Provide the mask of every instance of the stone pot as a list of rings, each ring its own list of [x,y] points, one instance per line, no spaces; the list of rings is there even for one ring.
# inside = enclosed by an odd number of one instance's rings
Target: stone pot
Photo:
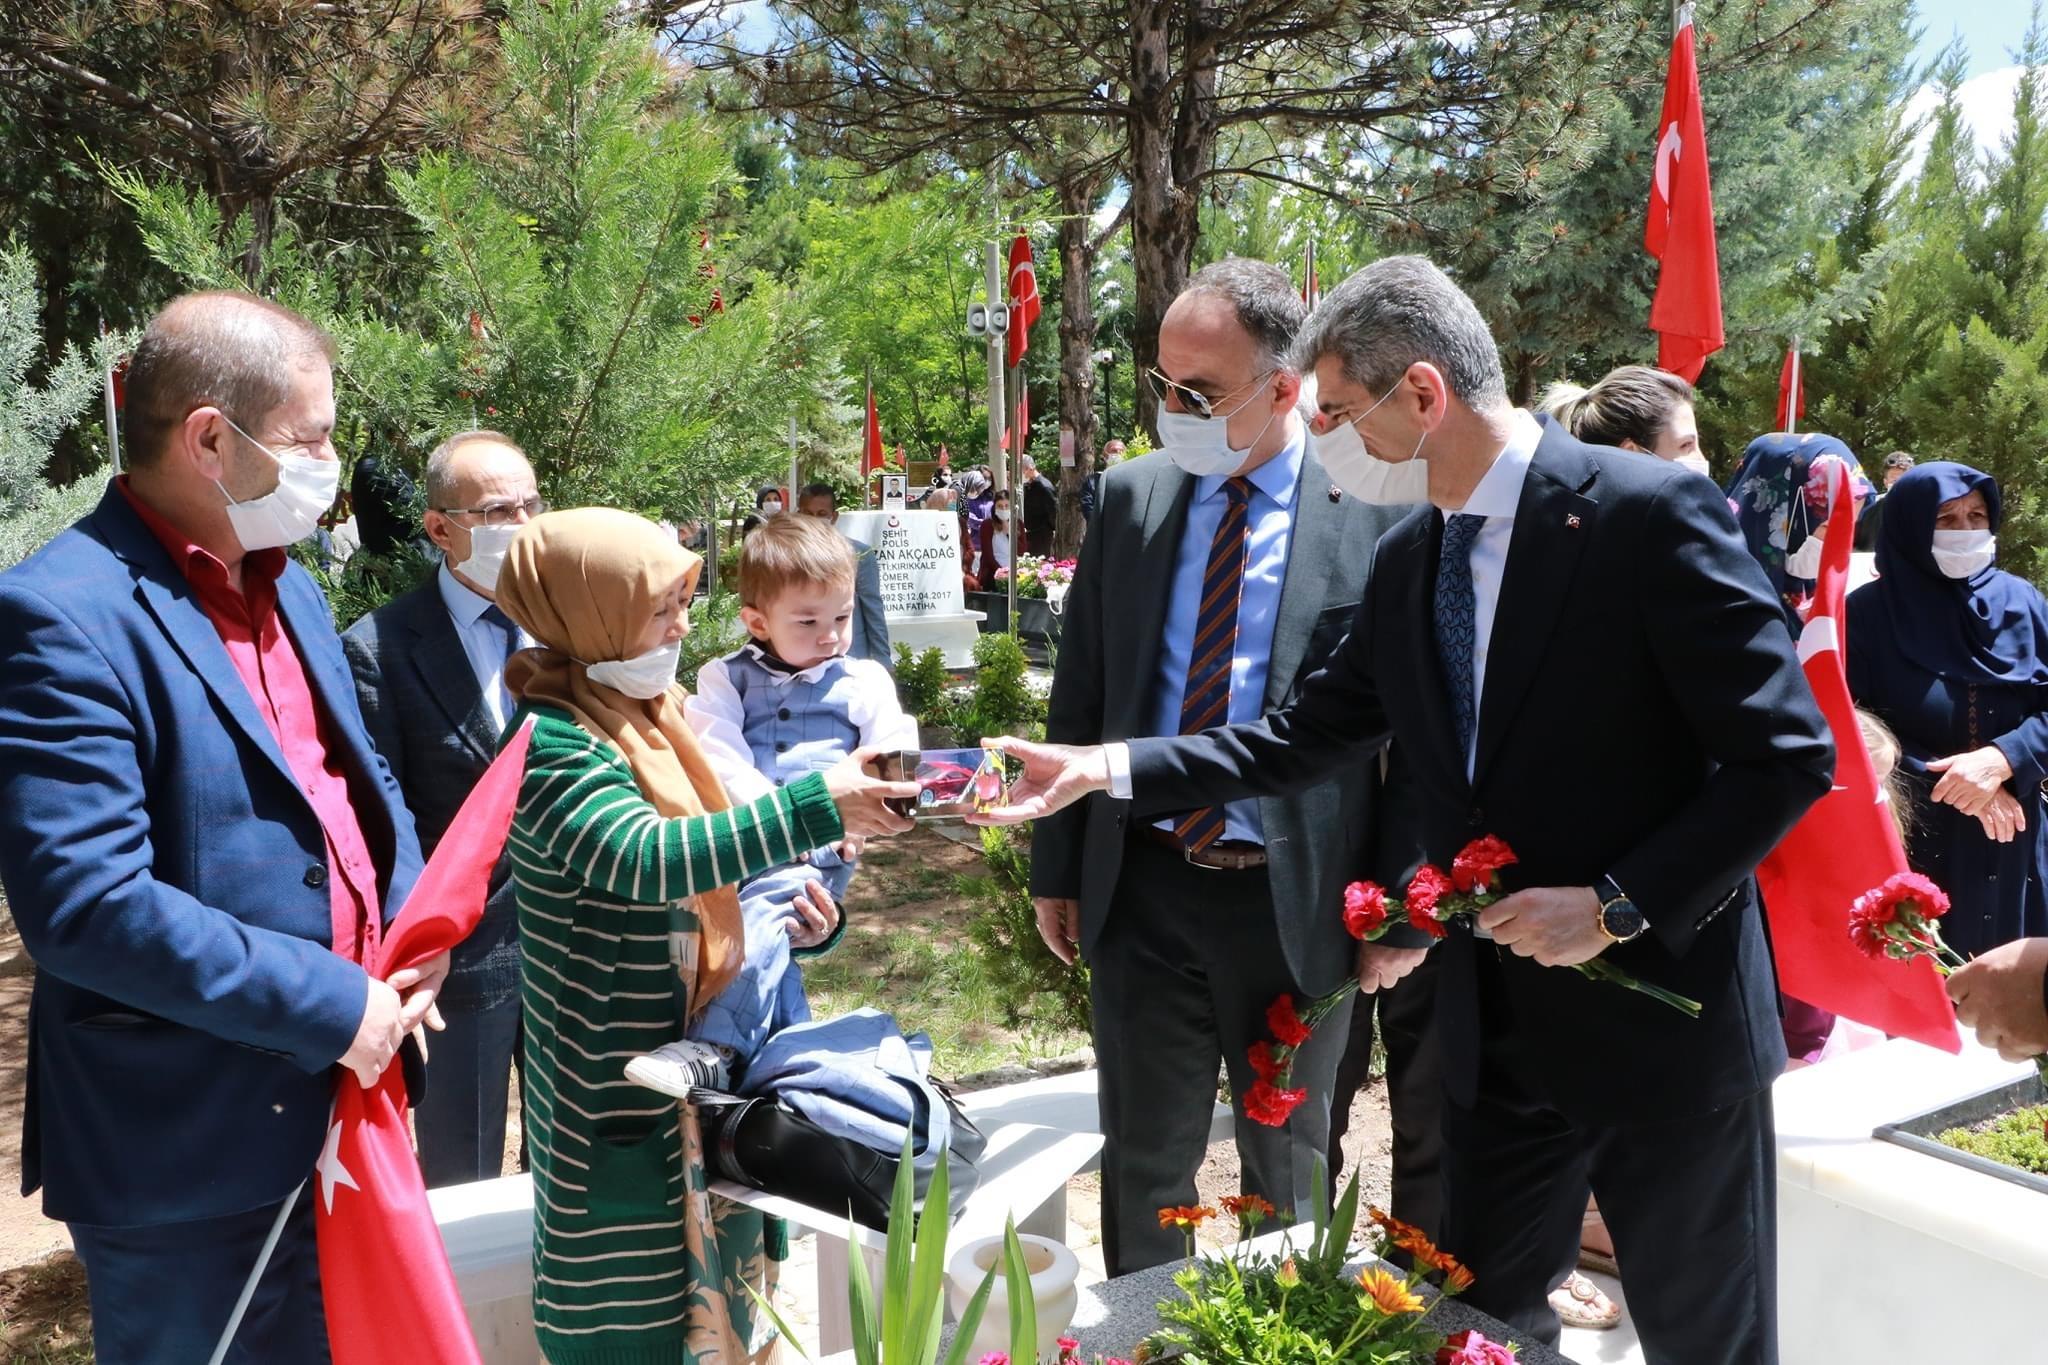
[[[964,1243],[952,1253],[947,1266],[948,1294],[955,1317],[964,1310],[992,1266],[997,1272],[986,1307],[970,1347],[970,1358],[993,1351],[1007,1352],[1010,1346],[1007,1288],[1002,1271],[1004,1237],[995,1235]],[[1018,1237],[1029,1274],[1041,1356],[1056,1355],[1055,1340],[1066,1332],[1077,1310],[1079,1263],[1071,1251],[1056,1240],[1020,1232]]]

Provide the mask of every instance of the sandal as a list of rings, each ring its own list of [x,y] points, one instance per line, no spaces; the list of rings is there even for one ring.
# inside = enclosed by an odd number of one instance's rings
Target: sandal
[[[1549,1304],[1566,1326],[1595,1330],[1608,1330],[1617,1326],[1622,1316],[1622,1309],[1591,1281],[1575,1272],[1548,1296]]]

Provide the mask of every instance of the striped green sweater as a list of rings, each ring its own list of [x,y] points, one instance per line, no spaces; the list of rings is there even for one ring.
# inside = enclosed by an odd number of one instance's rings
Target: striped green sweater
[[[702,1188],[704,1172],[686,1170],[676,1104],[624,1079],[625,1061],[681,1034],[687,1003],[672,951],[694,955],[696,922],[685,898],[778,865],[841,836],[840,820],[820,775],[809,775],[752,805],[691,820],[665,820],[645,801],[621,755],[554,708],[538,707],[527,766],[509,839],[523,962],[525,1119],[534,1185],[534,1319],[544,1355],[554,1365],[672,1365],[693,1360],[691,1329],[709,1313],[727,1313],[743,1328],[753,1317],[750,1303],[736,1301],[729,1260],[744,1259],[745,1249],[718,1249],[717,1229],[694,1226],[689,1191]]]

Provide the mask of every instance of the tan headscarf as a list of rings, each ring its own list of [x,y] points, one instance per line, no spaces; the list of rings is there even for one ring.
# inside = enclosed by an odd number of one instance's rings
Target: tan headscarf
[[[527,524],[510,545],[495,589],[498,606],[542,646],[519,652],[505,666],[505,685],[514,695],[566,709],[587,732],[613,745],[625,759],[646,799],[665,819],[692,817],[729,808],[731,803],[685,719],[680,685],[651,700],[636,700],[588,678],[586,664],[625,658],[679,577],[693,590],[702,560],[652,523],[619,509],[587,508],[546,513]],[[692,975],[687,954],[681,962],[694,1013],[735,977],[744,957],[744,931],[736,888],[727,885],[694,897],[700,932]]]

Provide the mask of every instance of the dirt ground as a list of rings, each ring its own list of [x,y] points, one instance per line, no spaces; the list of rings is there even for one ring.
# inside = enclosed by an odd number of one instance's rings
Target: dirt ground
[[[927,828],[872,851],[848,901],[846,939],[820,966],[812,986],[813,1008],[824,1015],[869,1002],[893,1010],[906,1028],[931,1031],[946,1074],[961,1074],[1001,1060],[1027,1060],[1066,1054],[1087,1042],[1083,1036],[1052,1031],[1018,1034],[996,1023],[963,940],[967,905],[954,891],[955,877],[979,870],[979,850]],[[33,970],[9,921],[0,907],[0,1365],[85,1365],[92,1360],[82,1273],[71,1256],[65,1227],[42,1217],[39,1198],[17,1198],[29,996]],[[1346,1170],[1365,1171],[1364,1199],[1386,1203],[1390,1131],[1382,1085],[1375,1081],[1358,1099],[1346,1148]],[[1079,1176],[1069,1191],[1070,1240],[1091,1278],[1101,1277],[1099,1176]],[[1239,1167],[1233,1144],[1213,1146],[1197,1181],[1200,1202],[1209,1204],[1238,1190]],[[783,1295],[801,1336],[808,1322],[809,1275],[786,1275]],[[519,1137],[516,1104],[507,1131],[505,1171],[515,1171]],[[1233,1234],[1222,1220],[1203,1228],[1203,1239],[1220,1244]]]

